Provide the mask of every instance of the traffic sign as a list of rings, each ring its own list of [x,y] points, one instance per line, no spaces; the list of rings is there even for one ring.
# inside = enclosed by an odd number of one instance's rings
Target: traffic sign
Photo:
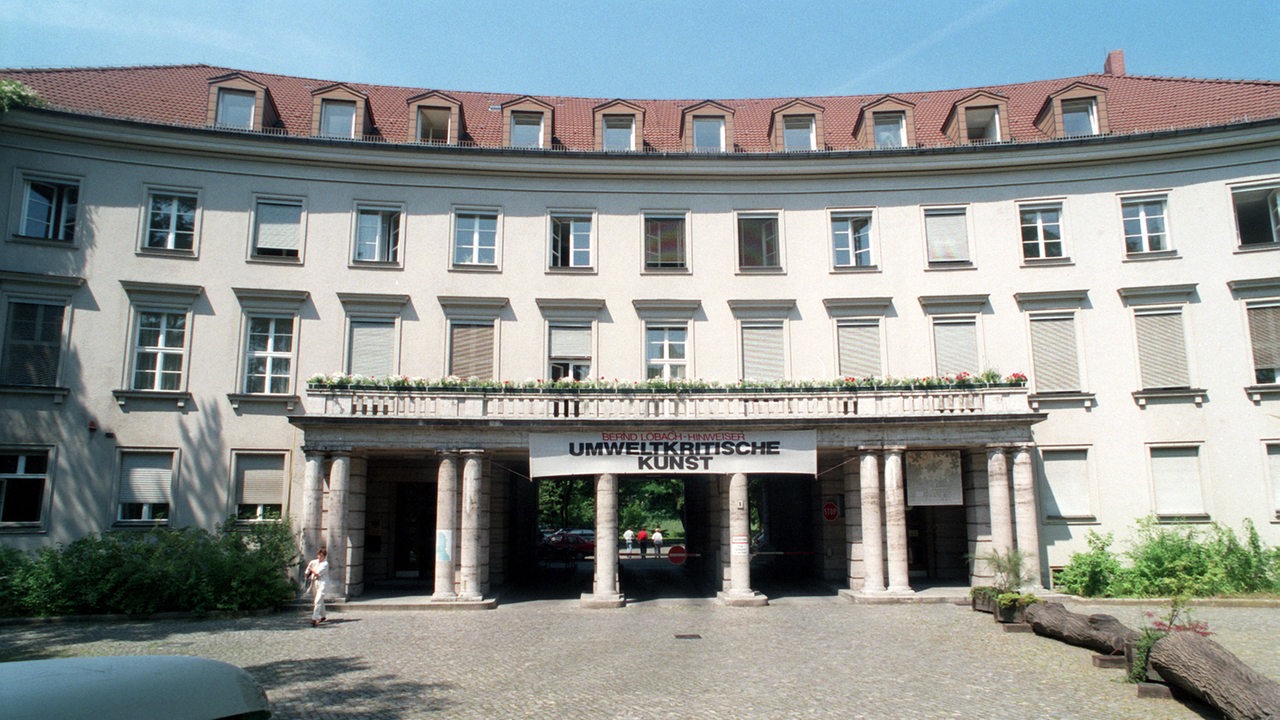
[[[670,561],[671,562],[676,565],[682,565],[685,561],[687,557],[687,552],[684,546],[678,545],[674,545],[669,548],[667,556]]]
[[[822,508],[822,514],[825,521],[834,521],[838,519],[839,515],[839,508],[835,502],[825,502]]]

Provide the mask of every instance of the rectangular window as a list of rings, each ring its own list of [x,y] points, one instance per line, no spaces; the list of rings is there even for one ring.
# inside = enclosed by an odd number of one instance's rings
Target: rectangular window
[[[905,117],[905,112],[881,112],[873,114],[875,148],[899,148],[906,146]]]
[[[1272,384],[1280,381],[1280,303],[1272,303],[1247,306],[1248,320],[1255,372],[1255,382],[1262,384]]]
[[[452,113],[449,108],[439,107],[419,107],[417,113],[418,128],[417,137],[418,142],[438,144],[445,144],[449,142],[449,127]]]
[[[1030,328],[1033,374],[1037,393],[1077,391],[1081,388],[1074,314],[1034,316],[1030,317]]]
[[[496,266],[497,214],[460,212],[455,214],[455,227],[453,261],[453,266]]]
[[[780,380],[785,378],[784,326],[782,322],[744,322],[741,329],[742,337],[742,379],[747,380]]]
[[[510,116],[511,127],[510,132],[511,147],[539,148],[543,146],[543,132],[542,128],[543,114],[538,112],[523,112],[513,111]]]
[[[833,264],[834,268],[873,267],[870,234],[872,213],[833,213],[831,217]]]
[[[964,208],[952,208],[948,209],[929,209],[924,212],[928,262],[932,264],[967,263],[969,259],[967,213]]]
[[[1166,225],[1166,200],[1162,197],[1156,198],[1135,198],[1122,201],[1123,222],[1127,253],[1131,255],[1136,254],[1161,251],[1169,249]]]
[[[551,268],[588,268],[592,266],[592,251],[591,232],[592,220],[590,216],[552,216],[551,221],[552,228],[550,263]]]
[[[70,242],[74,239],[78,201],[79,185],[73,182],[29,179],[25,181],[23,211],[20,236]]]
[[[495,329],[493,323],[452,323],[450,329],[450,343],[449,374],[462,378],[493,379],[494,371]]]
[[[725,139],[724,135],[725,121],[723,117],[694,117],[692,121],[693,137],[693,148],[695,152],[723,152],[725,148]]]
[[[298,258],[300,253],[302,230],[302,204],[297,202],[274,200],[259,200],[255,203],[253,256],[264,258]]]
[[[1064,257],[1061,223],[1062,208],[1060,204],[1023,206],[1019,207],[1021,228],[1023,258],[1029,260],[1059,258]]]
[[[292,376],[294,317],[253,316],[248,319],[246,347],[244,392],[250,394],[289,394]]]
[[[976,320],[969,318],[934,319],[933,329],[936,371],[937,375],[942,377],[958,375],[963,372],[975,375],[980,372],[980,360],[978,348]]]
[[[226,88],[219,88],[217,92],[217,103],[215,119],[215,123],[218,127],[248,130],[254,129],[254,117],[256,106],[256,92]]]
[[[603,139],[602,146],[605,151],[635,151],[634,132],[634,115],[603,115]]]
[[[965,119],[967,140],[971,143],[986,142],[997,142],[1001,140],[1000,134],[999,111],[998,106],[984,106],[965,108]]]
[[[1045,484],[1042,499],[1045,516],[1051,519],[1093,519],[1088,449],[1042,449],[1043,467]]]
[[[1155,509],[1157,516],[1206,516],[1204,505],[1198,446],[1184,447],[1150,447],[1151,474],[1155,499]]]
[[[644,220],[645,266],[648,270],[663,269],[686,269],[685,218],[680,216],[665,216],[645,215]]]
[[[1171,388],[1190,388],[1188,363],[1182,313],[1179,308],[1135,311],[1135,324],[1142,389]]]
[[[321,99],[320,135],[326,137],[354,139],[355,135],[357,104],[353,101],[342,101]]]
[[[134,521],[167,522],[169,518],[173,475],[173,452],[136,452],[130,451],[122,453],[118,513],[117,519],[121,521]]]
[[[170,391],[182,391],[186,351],[186,338],[187,316],[185,312],[170,312],[154,310],[142,310],[137,313],[133,361],[133,390]]]
[[[0,527],[7,525],[34,525],[42,522],[45,491],[48,480],[48,451],[28,451],[22,452],[6,451],[0,453]]]
[[[391,320],[359,319],[350,321],[350,332],[348,358],[349,370],[351,374],[369,377],[384,377],[395,374],[395,358],[396,322]]]
[[[1280,519],[1280,443],[1267,444],[1267,455],[1268,471],[1270,479],[1270,485],[1272,493],[1272,507],[1275,519]]]
[[[1096,103],[1094,98],[1063,100],[1061,103],[1064,137],[1094,135],[1099,133]]]
[[[842,320],[837,323],[837,336],[839,372],[842,377],[866,378],[871,377],[880,377],[882,373],[882,362],[880,325],[878,320]]]
[[[194,246],[197,197],[193,195],[164,192],[153,192],[149,194],[148,207],[148,221],[145,248],[155,250],[192,251]]]
[[[0,363],[0,383],[7,385],[52,386],[57,385],[65,305],[20,301],[9,302],[4,335],[3,359]]]
[[[783,117],[783,130],[784,150],[789,151],[810,151],[815,149],[815,120],[813,115],[789,115]]]
[[[646,379],[672,380],[686,377],[688,359],[687,352],[688,330],[686,325],[668,325],[655,324],[647,325],[645,331]]]
[[[1235,190],[1232,194],[1240,247],[1255,247],[1280,243],[1280,190],[1273,188]]]
[[[739,268],[743,270],[774,269],[781,269],[778,215],[739,215],[738,220],[738,246]]]
[[[357,212],[355,262],[369,262],[396,263],[399,259],[399,249],[401,214],[400,210],[382,208],[359,207]]]
[[[282,516],[285,458],[284,454],[244,453],[235,455],[234,466],[234,480],[237,520],[244,522],[279,520]]]
[[[582,381],[591,378],[591,345],[592,337],[590,325],[569,325],[550,325],[549,330],[549,375],[551,380],[569,379]]]

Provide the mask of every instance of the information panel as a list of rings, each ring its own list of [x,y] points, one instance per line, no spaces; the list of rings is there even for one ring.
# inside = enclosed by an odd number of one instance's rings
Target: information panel
[[[911,451],[906,454],[906,487],[907,505],[912,506],[930,506],[963,505],[961,466],[961,455],[959,451]]]
[[[814,431],[713,431],[610,430],[590,433],[531,433],[530,438],[530,473],[532,477],[565,475],[626,474],[659,473],[663,474],[796,473],[812,475],[816,473],[816,435]]]

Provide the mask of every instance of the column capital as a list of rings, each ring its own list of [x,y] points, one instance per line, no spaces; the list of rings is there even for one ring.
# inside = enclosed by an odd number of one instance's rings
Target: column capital
[[[901,454],[905,452],[907,448],[905,445],[885,445],[882,450],[887,454]]]
[[[463,455],[482,455],[486,453],[483,449],[471,448],[463,449],[457,451]]]
[[[875,453],[883,451],[884,447],[883,445],[875,444],[857,445],[857,449],[860,454]]]

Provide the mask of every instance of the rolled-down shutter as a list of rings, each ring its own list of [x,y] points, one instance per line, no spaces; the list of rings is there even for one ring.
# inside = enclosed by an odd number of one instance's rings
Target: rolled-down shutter
[[[1147,389],[1190,386],[1182,314],[1176,311],[1146,313],[1135,315],[1135,322],[1142,386]]]
[[[300,244],[300,228],[301,206],[296,204],[266,203],[257,204],[257,248],[298,251]]]
[[[268,505],[281,504],[283,495],[283,473],[284,459],[282,455],[242,455],[237,458],[239,476],[237,504]]]
[[[1036,318],[1031,321],[1031,339],[1036,390],[1041,392],[1067,391],[1080,389],[1074,318],[1070,317]]]
[[[767,380],[783,379],[785,375],[785,365],[783,341],[783,327],[780,323],[766,325],[743,325],[742,330],[743,356],[743,379]]]
[[[450,371],[452,375],[466,378],[493,379],[494,328],[492,324],[454,324],[451,329],[451,356]]]
[[[172,467],[173,457],[171,453],[129,453],[123,456],[120,495],[120,503],[168,503],[172,484]]]
[[[841,376],[862,377],[872,377],[881,375],[880,333],[878,324],[854,323],[843,323],[837,326],[840,371]]]

